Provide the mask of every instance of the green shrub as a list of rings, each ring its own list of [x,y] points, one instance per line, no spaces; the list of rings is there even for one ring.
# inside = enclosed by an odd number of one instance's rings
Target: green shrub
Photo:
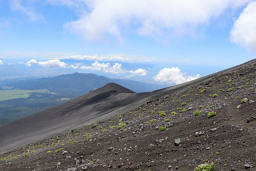
[[[196,116],[200,115],[201,111],[199,110],[195,110],[194,113],[195,117]]]
[[[218,97],[218,94],[214,93],[216,94],[212,94],[213,99],[214,98]]]
[[[86,139],[87,140],[93,139],[92,138],[92,136],[87,133],[85,133],[84,136]]]
[[[176,116],[177,114],[177,112],[171,112],[172,117],[173,116]]]
[[[163,127],[163,126],[158,129],[161,131],[165,131],[166,129],[166,127]]]
[[[210,118],[216,116],[216,112],[213,111],[208,113],[208,118]]]
[[[157,122],[157,119],[152,119],[151,122]]]
[[[181,111],[183,112],[187,112],[187,109],[185,108]]]
[[[181,106],[186,106],[188,104],[186,102],[182,102]]]
[[[199,109],[202,109],[203,107],[203,105],[199,105]]]
[[[169,118],[167,118],[166,117],[165,122],[170,122],[171,119]]]
[[[118,125],[118,129],[120,129],[126,126],[126,123],[123,122]]]
[[[248,98],[245,98],[241,99],[241,101],[242,105],[243,103],[247,103],[248,102]]]
[[[226,91],[230,92],[234,90],[233,86],[232,88],[230,88]]]
[[[198,90],[202,93],[203,93],[207,90],[205,88],[201,88]]]
[[[159,111],[159,116],[162,117],[166,116],[166,112],[163,111]]]
[[[214,167],[215,166],[213,162],[210,164],[208,163],[202,164],[198,166],[193,170],[195,171],[214,171],[215,170]]]

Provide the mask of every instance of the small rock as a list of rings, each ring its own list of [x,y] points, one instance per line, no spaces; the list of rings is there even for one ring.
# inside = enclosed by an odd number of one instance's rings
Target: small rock
[[[114,147],[110,147],[106,150],[111,151],[115,148]]]
[[[88,166],[82,166],[81,169],[84,170],[88,170]]]
[[[249,99],[249,104],[251,104],[255,102],[256,101],[250,100]]]
[[[168,169],[171,169],[172,167],[172,165],[168,165]]]
[[[68,151],[63,151],[62,154],[64,155],[68,154]]]
[[[250,164],[247,163],[244,165],[245,169],[249,169],[254,167]]]
[[[198,137],[205,134],[204,133],[203,131],[198,131],[200,132],[195,132],[195,136]]]
[[[210,129],[211,132],[215,132],[217,129],[218,128],[214,128]]]
[[[179,146],[181,144],[181,140],[182,139],[178,138],[177,139],[176,138],[174,142],[175,146]]]
[[[241,108],[241,104],[239,104],[238,106],[237,104],[237,109],[240,109]]]
[[[71,168],[68,168],[67,171],[76,171],[78,169],[74,167]]]

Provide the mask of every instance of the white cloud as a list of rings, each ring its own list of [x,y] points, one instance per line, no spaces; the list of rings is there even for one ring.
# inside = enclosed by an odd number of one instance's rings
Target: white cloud
[[[144,57],[130,57],[122,55],[107,55],[103,56],[93,55],[73,55],[69,56],[64,58],[64,59],[81,60],[98,61],[113,61],[130,62],[151,62],[155,59],[152,58]]]
[[[31,21],[35,21],[44,20],[44,17],[40,14],[35,11],[34,10],[30,5],[25,6],[25,5],[22,3],[27,2],[26,4],[31,4],[34,2],[31,0],[28,1],[24,0],[10,0],[10,5],[13,10],[22,12],[26,15],[28,16]]]
[[[112,66],[110,63],[100,63],[96,61],[90,65],[84,65],[79,68],[87,70],[99,71],[107,73],[118,74],[131,73],[132,75],[136,75],[143,76],[147,75],[147,71],[146,70],[141,68],[134,70],[129,70],[123,69],[122,64],[118,63],[114,63]]]
[[[0,65],[4,64],[3,63],[1,59],[0,61]]]
[[[256,50],[256,2],[252,2],[244,9],[240,16],[236,21],[231,32],[231,41],[238,44],[243,47],[247,48],[248,49],[252,49]]]
[[[125,72],[122,68],[122,64],[118,63],[116,63],[113,65],[112,65],[109,63],[100,63],[96,61],[97,62],[92,63],[90,66],[84,65],[80,67],[81,69],[90,70],[102,71],[108,73],[116,74],[120,74]]]
[[[137,75],[146,76],[147,74],[147,70],[140,68],[138,69],[137,69],[133,71],[134,70],[128,71],[131,73],[135,75]]]
[[[57,59],[53,59],[45,61],[42,61],[38,62],[37,60],[33,59],[32,59],[25,64],[30,67],[34,64],[37,64],[41,66],[48,67],[59,67],[63,68],[67,67],[67,64],[66,63],[61,61]]]
[[[230,8],[235,9],[240,7],[253,0],[179,0],[106,0],[84,0],[84,2],[89,9],[82,14],[78,20],[67,23],[64,27],[90,40],[100,40],[106,36],[111,35],[119,39],[121,39],[120,27],[132,27],[138,30],[138,34],[149,35],[153,35],[158,34],[164,31],[171,31],[174,33],[180,32],[185,33],[190,30],[204,24],[207,24],[210,20],[218,17]]]
[[[38,63],[37,60],[33,59],[30,60],[25,64],[29,67],[33,66],[31,65],[33,64],[37,64]]]
[[[165,83],[175,84],[179,84],[196,79],[200,77],[200,75],[198,74],[194,76],[186,76],[180,69],[176,67],[171,67],[173,68],[164,68],[154,77],[155,81],[157,81]]]

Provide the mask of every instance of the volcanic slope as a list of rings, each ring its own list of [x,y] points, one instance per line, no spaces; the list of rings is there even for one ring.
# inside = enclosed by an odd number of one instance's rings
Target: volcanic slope
[[[31,116],[18,120],[6,125],[0,127],[0,152],[5,152],[17,147],[40,140],[64,131],[73,129],[78,128],[93,121],[95,119],[97,120],[105,115],[111,116],[117,109],[128,110],[125,109],[130,107],[126,104],[132,104],[132,103],[141,99],[146,96],[147,93],[137,94],[123,87],[113,83],[110,83],[101,88],[100,88],[85,95],[77,98],[71,101],[66,103]],[[125,106],[125,108],[121,108]]]
[[[17,145],[18,148],[0,156],[0,170],[93,170],[97,171],[106,170],[178,170],[185,171],[193,170],[200,164],[208,163],[217,170],[255,170],[256,162],[256,131],[256,59],[246,63],[221,72],[207,76],[191,82],[145,94],[134,94],[129,91],[125,93],[130,101],[117,98],[114,102],[118,110],[109,105],[105,105],[104,109],[99,110],[104,100],[94,106],[94,110],[105,111],[113,111],[108,117],[96,122],[92,122],[78,129],[73,129],[69,124],[63,125],[63,134],[35,142],[25,146]],[[66,109],[67,104],[50,110],[34,116],[46,115],[57,110],[65,111],[69,109],[66,115],[60,112],[59,124],[63,117],[69,116],[76,111],[80,111],[81,106],[87,106],[88,102],[76,99],[78,104]],[[91,113],[86,110],[81,110],[80,125],[87,122],[89,116],[96,118],[97,113]],[[13,126],[8,125],[0,128],[2,145],[6,146],[7,141],[2,140],[2,134]],[[18,125],[29,127],[28,117],[27,122],[20,120]],[[19,134],[14,132],[10,135],[4,134],[9,140]],[[27,130],[18,137],[26,140],[29,134],[24,135]],[[122,92],[107,98],[113,98],[122,94]],[[45,122],[56,123],[45,118]],[[40,122],[36,118],[32,122]],[[92,114],[87,117],[86,113]]]

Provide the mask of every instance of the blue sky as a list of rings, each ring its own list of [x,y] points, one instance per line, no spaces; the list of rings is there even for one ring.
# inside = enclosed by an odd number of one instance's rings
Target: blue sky
[[[256,2],[252,0],[178,0],[143,0],[139,1],[131,0],[0,0],[0,79],[28,77],[52,76],[66,73],[81,72],[89,72],[116,78],[125,78],[144,81],[161,83],[170,85],[185,82],[247,61],[255,58],[256,42]]]

